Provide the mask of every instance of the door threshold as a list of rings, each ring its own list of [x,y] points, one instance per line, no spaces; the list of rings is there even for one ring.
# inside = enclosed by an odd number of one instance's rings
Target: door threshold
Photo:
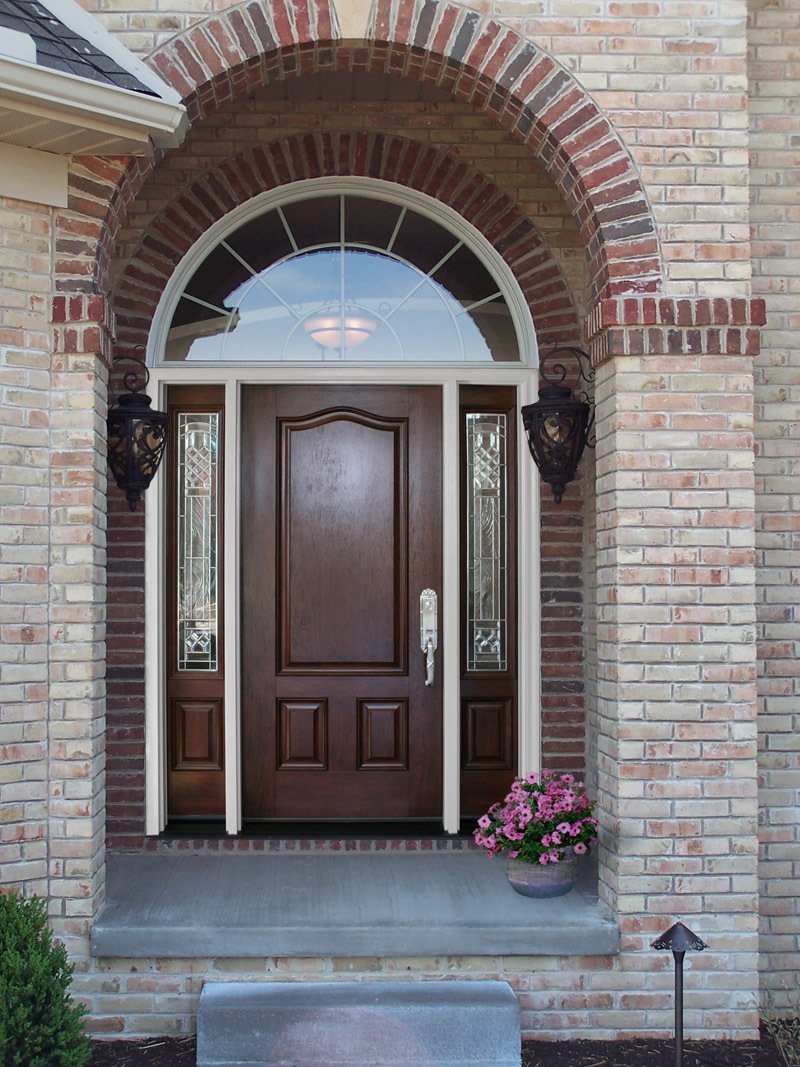
[[[475,825],[475,820],[464,820],[456,834],[446,833],[440,820],[404,820],[368,821],[348,820],[317,822],[298,820],[275,821],[267,820],[246,820],[238,838],[341,840],[368,840],[385,839],[402,840],[471,838]],[[160,838],[228,837],[223,819],[198,819],[183,818],[169,820]]]

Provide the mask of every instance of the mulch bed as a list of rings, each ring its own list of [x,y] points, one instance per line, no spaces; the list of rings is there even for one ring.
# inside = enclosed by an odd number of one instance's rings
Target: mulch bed
[[[523,1067],[675,1067],[675,1046],[673,1041],[633,1040],[605,1042],[575,1040],[555,1043],[527,1042],[523,1044]],[[773,1042],[767,1038],[757,1042],[685,1042],[683,1052],[683,1067],[785,1067],[784,1062]]]
[[[523,1067],[675,1067],[675,1047],[672,1041],[637,1040],[604,1042],[575,1040],[554,1043],[529,1041],[523,1043]],[[156,1038],[141,1042],[117,1041],[94,1041],[92,1067],[137,1067],[142,1064],[156,1067],[194,1067],[196,1060],[196,1043],[194,1037],[179,1038]],[[765,1038],[758,1042],[687,1042],[684,1046],[683,1067],[786,1067],[772,1040]]]

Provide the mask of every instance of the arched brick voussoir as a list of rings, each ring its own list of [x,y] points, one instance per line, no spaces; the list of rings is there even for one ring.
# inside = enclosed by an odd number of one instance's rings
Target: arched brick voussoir
[[[387,0],[376,0],[371,34],[392,44],[385,68],[451,89],[455,97],[493,115],[541,160],[577,221],[589,254],[594,293],[656,291],[661,288],[661,266],[654,219],[633,159],[613,125],[571,73],[547,53],[509,27],[449,0],[418,0],[411,10]],[[609,214],[610,205],[620,208],[619,214]]]
[[[215,14],[168,40],[148,60],[183,96],[193,121],[204,118],[225,102],[246,97],[271,81],[333,70],[384,73],[447,88],[454,97],[487,114],[524,144],[546,169],[575,218],[587,250],[594,298],[617,294],[655,292],[661,290],[662,266],[653,215],[633,160],[612,123],[570,73],[557,60],[507,26],[451,0],[416,0],[414,4],[376,0],[363,42],[343,42],[330,0],[248,0]],[[141,174],[132,177],[133,193]]]
[[[248,62],[281,50],[329,43],[339,37],[330,0],[245,0],[239,4],[193,25],[167,41],[148,57],[148,61],[187,101],[209,82],[222,75],[229,79]]]
[[[406,138],[367,131],[335,133],[315,131],[253,147],[206,172],[185,189],[146,228],[117,285],[114,303],[120,342],[126,346],[145,342],[164,286],[184,255],[207,228],[234,208],[263,192],[298,180],[329,176],[369,176],[410,187],[446,203],[480,231],[503,257],[516,278],[531,309],[539,337],[544,342],[578,343],[581,327],[568,287],[558,264],[535,227],[516,203],[476,170],[440,151]]]

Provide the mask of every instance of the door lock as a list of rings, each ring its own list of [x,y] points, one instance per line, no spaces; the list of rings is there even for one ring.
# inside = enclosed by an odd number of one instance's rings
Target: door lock
[[[420,593],[420,647],[425,656],[425,686],[432,687],[434,683],[435,654],[438,644],[437,618],[438,612],[438,596],[434,590],[427,588]]]

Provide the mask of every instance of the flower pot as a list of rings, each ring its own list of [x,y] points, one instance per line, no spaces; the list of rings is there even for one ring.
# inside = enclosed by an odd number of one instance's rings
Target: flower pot
[[[565,853],[564,859],[557,863],[549,863],[545,865],[523,861],[509,856],[507,863],[507,878],[513,889],[524,896],[542,898],[561,896],[569,892],[577,881],[577,857],[570,847]]]

